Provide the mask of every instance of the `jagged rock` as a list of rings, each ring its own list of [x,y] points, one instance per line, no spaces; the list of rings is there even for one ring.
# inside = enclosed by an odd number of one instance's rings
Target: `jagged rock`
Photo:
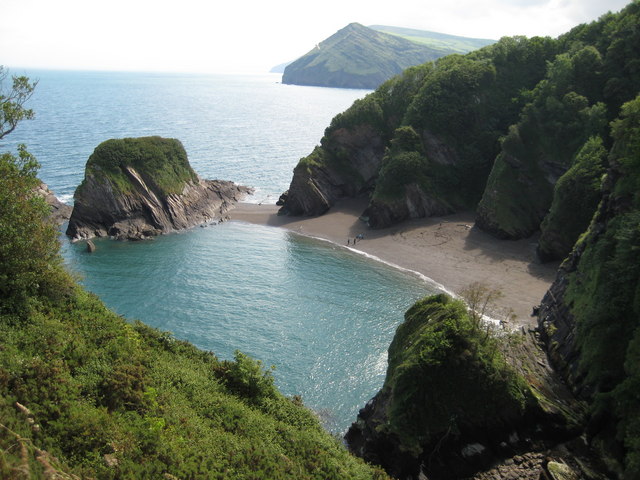
[[[74,240],[99,236],[109,236],[119,239],[140,239],[188,228],[221,218],[233,205],[253,190],[228,181],[200,179],[190,167],[183,147],[177,140],[150,137],[137,139],[111,140],[100,145],[88,160],[84,180],[74,193],[75,202],[67,233]]]
[[[55,195],[53,191],[51,191],[45,183],[41,183],[37,189],[36,194],[42,197],[51,208],[51,213],[49,217],[49,220],[56,225],[60,225],[70,218],[72,211],[72,207],[61,202]]]
[[[544,450],[559,440],[572,438],[580,433],[583,425],[584,405],[576,401],[544,360],[544,353],[537,339],[530,333],[517,334],[500,348],[510,367],[500,376],[519,375],[522,380],[518,385],[526,399],[522,405],[511,396],[511,388],[499,383],[493,383],[489,390],[484,388],[492,381],[479,378],[489,374],[476,366],[472,353],[462,346],[459,357],[452,349],[448,354],[436,353],[429,337],[431,331],[444,335],[438,325],[445,308],[437,305],[437,296],[417,302],[407,313],[404,323],[400,325],[389,350],[389,365],[384,387],[359,413],[357,420],[349,429],[345,437],[350,450],[370,463],[381,465],[393,478],[414,480],[421,472],[431,480],[467,479],[504,461],[503,472],[496,478],[536,478],[533,471],[525,465],[521,467],[524,453]],[[434,360],[418,368],[413,364],[420,355],[433,356]],[[446,337],[440,345],[458,345],[452,337]],[[511,476],[526,469],[528,476],[518,477]],[[483,410],[490,403],[495,411]]]
[[[283,206],[285,203],[288,197],[288,189],[287,191],[281,194],[277,202],[276,203],[277,206]]]
[[[352,128],[338,128],[330,132],[326,132],[322,147],[318,147],[307,157],[301,160],[294,170],[294,174],[283,205],[280,210],[280,214],[313,216],[323,214],[338,200],[345,197],[354,197],[362,194],[372,187],[379,170],[383,157],[385,145],[380,132],[370,125],[359,125]],[[340,168],[335,162],[325,161],[325,156],[340,156],[349,156],[349,168]]]
[[[381,202],[373,199],[363,213],[362,216],[367,218],[367,224],[373,228],[385,228],[405,220],[419,218],[434,216],[442,216],[454,213],[454,210],[439,199],[429,195],[425,192],[416,184],[410,184],[405,187],[405,195],[393,202]]]
[[[95,244],[90,240],[88,240],[87,243],[87,251],[88,253],[92,253],[95,252],[96,248]]]

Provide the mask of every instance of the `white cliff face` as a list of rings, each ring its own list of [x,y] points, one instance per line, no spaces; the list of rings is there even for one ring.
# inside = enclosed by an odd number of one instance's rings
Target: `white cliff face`
[[[105,176],[101,178],[88,174],[83,183],[76,192],[74,208],[66,234],[74,240],[91,238],[97,236],[109,236],[119,239],[140,239],[184,229],[222,218],[227,211],[247,194],[251,193],[251,189],[226,181],[196,179],[198,180],[186,182],[180,194],[163,195],[154,189],[152,184],[130,165],[123,168],[133,188],[124,194],[117,190]]]

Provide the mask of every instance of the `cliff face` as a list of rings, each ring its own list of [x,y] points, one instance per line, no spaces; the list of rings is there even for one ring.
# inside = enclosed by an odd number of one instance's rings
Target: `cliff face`
[[[324,212],[339,195],[368,194],[371,202],[364,214],[373,228],[382,228],[409,218],[443,214],[464,210],[475,210],[477,226],[500,238],[520,239],[542,231],[539,252],[541,260],[562,260],[588,225],[597,204],[597,192],[611,142],[608,125],[617,115],[622,104],[636,97],[640,71],[635,66],[639,58],[640,34],[636,26],[640,17],[640,3],[636,0],[618,13],[605,15],[591,24],[580,25],[558,39],[513,37],[465,55],[452,55],[410,69],[381,85],[378,89],[335,118],[321,142],[320,151],[313,154],[314,168],[296,169],[291,187],[298,191],[305,185],[318,201],[293,201],[282,213],[317,214]],[[331,137],[338,128],[353,133],[367,128],[378,133],[381,144],[367,169],[359,162],[363,156],[358,148],[332,149]],[[420,141],[396,149],[406,129],[412,129]]]
[[[532,88],[544,75],[545,63],[556,52],[552,40],[541,39],[531,42],[524,39],[504,39],[496,44],[464,56],[456,55],[408,69],[401,75],[386,82],[373,92],[333,119],[316,151],[300,161],[300,168],[296,168],[283,213],[316,215],[328,209],[336,198],[367,193],[373,200],[366,214],[372,227],[384,227],[410,217],[426,216],[473,208],[479,200],[493,160],[499,152],[498,139],[507,126],[516,121],[519,109],[518,90]],[[409,146],[393,147],[405,141],[406,129],[412,129],[417,140]],[[301,197],[322,197],[319,209],[317,201],[302,202]]]
[[[111,140],[100,145],[88,160],[84,180],[74,193],[75,203],[66,234],[74,239],[89,238],[96,236],[110,236],[120,239],[138,239],[187,228],[219,218],[251,189],[225,181],[199,179],[190,167],[183,148],[177,140],[150,137],[137,139]]]
[[[541,304],[539,322],[551,360],[577,395],[590,402],[590,420],[587,431],[591,441],[607,459],[609,468],[621,478],[638,478],[640,474],[640,446],[637,427],[640,423],[640,375],[638,357],[640,349],[640,188],[640,171],[638,167],[640,130],[640,97],[624,106],[621,118],[612,124],[612,135],[615,141],[610,156],[610,168],[603,184],[602,200],[588,230],[580,239],[567,259],[562,265],[552,286]]]
[[[326,212],[338,199],[345,197],[353,197],[364,193],[370,188],[377,174],[384,152],[384,144],[383,135],[376,128],[366,125],[360,125],[353,129],[341,127],[325,134],[322,147],[317,147],[312,154],[301,160],[295,169],[284,206],[280,210],[280,214],[301,215],[319,215]],[[346,156],[350,158],[349,166],[342,164],[340,160]]]
[[[461,302],[441,295],[420,300],[406,312],[404,323],[400,325],[389,348],[389,365],[384,387],[361,411],[346,436],[349,448],[367,461],[383,466],[390,475],[399,479],[429,478],[434,480],[468,478],[510,458],[524,455],[533,460],[555,443],[575,436],[579,431],[583,406],[574,400],[551,370],[535,337],[530,334],[514,333],[499,340],[469,315]],[[537,460],[530,465],[517,465],[524,475],[519,477],[510,472],[511,478],[537,478],[542,462]]]

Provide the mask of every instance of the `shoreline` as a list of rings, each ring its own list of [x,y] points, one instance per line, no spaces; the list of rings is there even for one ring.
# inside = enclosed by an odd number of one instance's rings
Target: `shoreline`
[[[238,203],[227,214],[230,220],[281,228],[303,235],[332,243],[386,264],[392,267],[415,273],[436,287],[450,294],[458,292],[473,282],[481,282],[492,288],[498,288],[504,295],[496,303],[500,311],[505,312],[512,309],[516,316],[514,326],[537,327],[537,320],[531,316],[532,307],[539,304],[554,278],[559,262],[544,264],[535,263],[535,253],[536,237],[516,241],[496,239],[474,226],[474,214],[469,212],[440,217],[409,220],[385,229],[371,230],[358,218],[366,205],[366,199],[346,199],[339,202],[321,217],[293,217],[276,215],[279,207],[273,204]],[[360,234],[365,236],[354,245],[352,240]],[[499,318],[501,312],[493,312]]]

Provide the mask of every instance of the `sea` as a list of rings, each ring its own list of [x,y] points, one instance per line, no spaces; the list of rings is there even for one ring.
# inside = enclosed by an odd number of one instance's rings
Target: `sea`
[[[317,412],[328,431],[342,434],[383,384],[387,365],[387,349],[405,311],[417,300],[437,290],[426,278],[394,267],[335,244],[276,228],[231,221],[139,242],[123,242],[104,239],[96,240],[97,251],[89,255],[84,244],[73,244],[61,233],[62,254],[69,269],[113,310],[131,320],[137,319],[230,360],[238,349],[272,368],[277,387],[286,395],[300,395],[307,406]],[[10,74],[25,75],[39,82],[27,106],[35,110],[35,119],[22,122],[15,132],[1,140],[0,152],[13,151],[22,142],[41,164],[40,177],[65,203],[73,204],[73,192],[84,176],[84,165],[96,146],[107,139],[157,135],[181,140],[193,168],[202,178],[230,180],[256,189],[247,202],[273,204],[288,187],[294,166],[317,145],[332,118],[371,91],[286,85],[280,83],[280,74],[211,75],[113,72],[48,71],[11,69]]]

